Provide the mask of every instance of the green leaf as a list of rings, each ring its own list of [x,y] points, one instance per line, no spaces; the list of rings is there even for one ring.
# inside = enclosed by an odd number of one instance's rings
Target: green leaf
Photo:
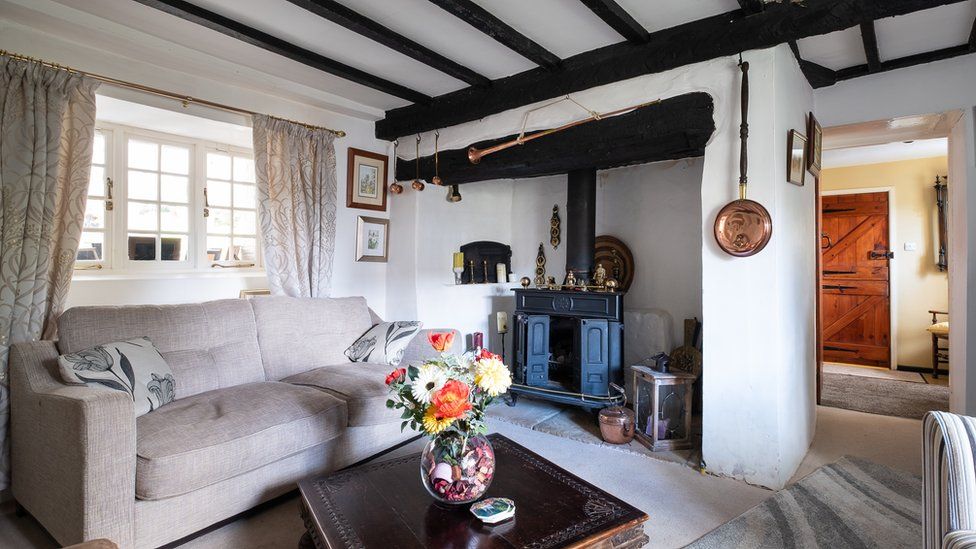
[[[404,431],[406,426],[408,425],[409,421],[403,421],[401,424],[401,432],[403,432]]]
[[[401,419],[409,419],[413,415],[411,410],[407,409],[405,409],[401,415]]]
[[[417,376],[419,372],[419,369],[415,366],[412,365],[407,367],[407,375],[411,380],[416,379]]]
[[[386,407],[391,409],[394,408],[395,404],[395,403],[392,399],[388,399],[386,402]]]

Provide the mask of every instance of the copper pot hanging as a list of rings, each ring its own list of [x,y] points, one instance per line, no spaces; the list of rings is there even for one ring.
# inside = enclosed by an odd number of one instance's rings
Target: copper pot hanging
[[[720,210],[714,224],[714,236],[720,248],[728,254],[738,257],[745,257],[757,254],[768,244],[772,233],[772,221],[769,212],[761,204],[746,198],[748,165],[747,154],[749,86],[748,79],[748,62],[740,61],[739,65],[742,73],[741,94],[741,106],[742,120],[740,128],[740,139],[741,143],[740,158],[739,199],[728,204]]]

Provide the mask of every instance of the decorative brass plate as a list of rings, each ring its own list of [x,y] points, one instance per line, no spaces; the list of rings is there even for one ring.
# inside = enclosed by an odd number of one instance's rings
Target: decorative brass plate
[[[618,291],[625,292],[629,289],[634,279],[635,271],[635,264],[633,254],[627,245],[617,238],[609,235],[604,235],[596,237],[595,244],[594,268],[597,264],[602,263],[607,272],[608,276],[618,281]]]

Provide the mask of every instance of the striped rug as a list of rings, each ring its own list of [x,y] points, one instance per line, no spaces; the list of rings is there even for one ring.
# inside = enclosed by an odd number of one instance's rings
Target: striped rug
[[[854,457],[846,457],[834,463],[826,465],[757,506],[699,539],[687,547],[698,549],[769,548],[919,548],[922,542],[921,507],[921,478]]]

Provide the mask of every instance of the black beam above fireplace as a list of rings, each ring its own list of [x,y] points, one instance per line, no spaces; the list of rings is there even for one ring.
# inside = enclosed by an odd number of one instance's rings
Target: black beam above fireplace
[[[572,170],[589,168],[604,169],[633,164],[702,156],[707,142],[715,129],[712,97],[701,91],[667,99],[658,104],[647,106],[631,113],[590,122],[501,151],[483,158],[479,164],[471,164],[467,156],[467,149],[442,150],[439,155],[439,175],[446,185],[509,178],[526,178],[565,173]],[[413,180],[417,171],[415,160],[397,159],[396,176],[398,180]],[[430,181],[435,174],[435,161],[432,155],[420,158],[420,179]],[[474,147],[481,148],[513,139],[516,134],[504,138],[476,143]]]

